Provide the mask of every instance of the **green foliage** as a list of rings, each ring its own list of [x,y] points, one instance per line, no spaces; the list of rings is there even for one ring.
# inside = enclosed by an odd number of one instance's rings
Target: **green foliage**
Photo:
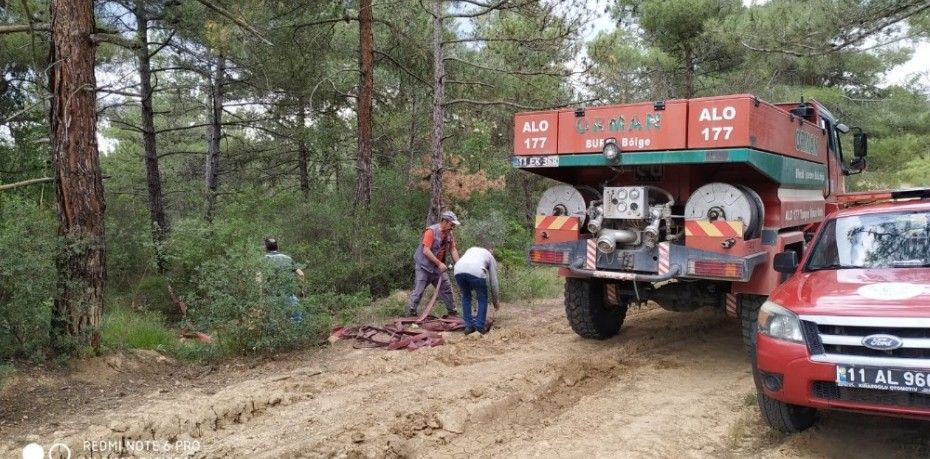
[[[0,358],[28,358],[41,356],[42,350],[48,343],[50,319],[56,272],[54,264],[55,242],[53,230],[54,220],[50,209],[37,206],[32,200],[20,197],[15,194],[0,194]]]
[[[7,379],[8,379],[15,373],[15,369],[12,365],[0,364],[0,389],[2,389]]]
[[[425,201],[411,201],[422,206],[417,209],[381,202],[375,204],[395,210],[389,214],[370,213],[354,216],[338,201],[321,193],[310,200],[316,205],[307,205],[299,194],[266,195],[260,190],[252,190],[221,210],[212,224],[195,217],[175,220],[165,251],[169,266],[164,282],[144,281],[141,286],[171,285],[188,305],[191,318],[198,329],[216,335],[224,352],[250,352],[271,350],[320,341],[335,324],[349,323],[370,309],[372,293],[382,295],[410,282],[412,275],[412,253],[421,230],[414,216],[426,208]],[[293,306],[287,299],[270,295],[267,289],[268,266],[264,263],[262,239],[275,236],[282,252],[291,256],[306,273],[306,279],[298,287],[299,304]],[[375,185],[392,190],[378,200],[403,193],[404,186],[398,175],[384,174]],[[294,314],[303,315],[303,320],[293,321]]]
[[[502,263],[499,278],[501,301],[512,302],[537,298],[551,298],[559,296],[562,292],[564,280],[557,275],[557,270],[552,268],[527,267],[525,263],[509,265]]]
[[[152,311],[135,311],[122,306],[118,306],[108,311],[104,317],[103,326],[101,333],[102,343],[107,349],[142,349],[155,350],[166,353],[172,353],[177,346],[177,335],[168,328],[163,318],[159,313]]]
[[[496,209],[492,208],[481,213],[474,213],[472,218],[469,219],[467,224],[463,225],[458,231],[461,235],[460,240],[462,244],[462,251],[469,246],[474,245],[491,249],[503,246],[506,241],[509,223],[503,213]]]
[[[105,313],[102,331],[102,343],[105,349],[112,350],[147,349],[156,351],[186,361],[208,360],[224,356],[227,350],[221,346],[195,341],[180,340],[178,331],[159,312],[132,309],[122,305],[118,305]]]
[[[317,342],[336,324],[375,322],[402,311],[413,276],[411,255],[426,224],[432,99],[432,16],[413,0],[375,3],[374,201],[369,211],[351,207],[358,139],[355,123],[359,34],[355,2],[310,2],[297,9],[288,2],[227,1],[227,6],[276,44],[267,47],[241,28],[196,2],[143,2],[151,19],[150,44],[157,91],[153,94],[157,150],[169,233],[165,242],[153,243],[137,97],[119,95],[137,91],[135,53],[103,43],[97,49],[100,85],[115,92],[99,94],[104,143],[113,147],[100,158],[107,180],[108,307],[105,311],[105,340],[111,348],[154,348],[187,359],[213,358],[232,352],[257,352]],[[526,267],[536,198],[552,181],[510,168],[513,113],[525,107],[548,107],[588,100],[593,104],[749,92],[775,102],[817,98],[850,126],[861,126],[871,134],[870,171],[848,179],[850,189],[926,185],[930,166],[930,104],[925,86],[882,87],[883,75],[912,56],[910,46],[868,48],[873,42],[898,38],[897,22],[871,38],[834,49],[834,45],[886,21],[892,0],[861,3],[850,0],[783,0],[746,4],[737,0],[613,0],[608,11],[619,26],[584,43],[581,29],[595,13],[576,1],[518,3],[492,13],[445,21],[446,88],[445,173],[507,178],[505,188],[449,195],[446,202],[465,222],[456,232],[461,252],[473,245],[494,246],[500,264],[503,298],[509,301],[560,294],[562,282],[550,270]],[[50,183],[0,194],[0,358],[40,356],[46,343],[55,279],[54,187]],[[0,44],[0,183],[52,175],[42,77],[47,67],[47,34],[4,34]],[[204,172],[210,84],[219,54],[228,63],[217,208],[211,223],[204,220]],[[270,296],[262,279],[262,238],[274,236],[307,276],[297,287],[298,304]],[[126,37],[134,37],[133,5],[98,1],[97,23]],[[0,23],[24,24],[25,3],[39,22],[47,22],[48,3],[29,0],[0,6]],[[175,329],[188,326],[216,336],[218,344],[180,343]],[[909,34],[926,38],[930,16],[926,11],[907,20]],[[446,1],[447,14],[474,12],[478,5]],[[191,309],[184,320],[167,293],[170,286]],[[153,262],[156,251],[165,255],[168,269],[160,273]],[[571,73],[591,64],[586,76]]]

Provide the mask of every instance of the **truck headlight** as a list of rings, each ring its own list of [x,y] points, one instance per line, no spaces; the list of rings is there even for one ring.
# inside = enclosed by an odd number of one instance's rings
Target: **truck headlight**
[[[805,343],[800,322],[797,315],[775,303],[770,301],[765,301],[760,310],[758,316],[758,332],[775,339],[799,343]]]

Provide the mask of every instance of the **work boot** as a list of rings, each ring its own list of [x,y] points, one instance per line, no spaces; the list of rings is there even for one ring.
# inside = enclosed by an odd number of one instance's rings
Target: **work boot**
[[[468,335],[475,332],[475,329],[471,327],[465,327],[464,332],[465,335]]]
[[[407,312],[406,316],[409,317],[416,317],[417,315],[417,310],[415,309],[408,309]]]

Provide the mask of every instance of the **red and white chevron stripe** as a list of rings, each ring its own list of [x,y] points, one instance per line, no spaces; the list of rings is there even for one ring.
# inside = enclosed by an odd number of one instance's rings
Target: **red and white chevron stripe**
[[[658,244],[658,274],[662,275],[668,273],[670,269],[669,252],[669,242],[663,242]]]
[[[588,239],[587,241],[586,262],[585,267],[589,270],[596,270],[596,258],[597,254],[596,241],[593,239]]]
[[[619,304],[617,292],[617,284],[607,284],[607,292],[608,304],[613,305],[617,305]]]
[[[726,296],[726,312],[728,316],[736,318],[737,314],[737,294],[728,293]]]

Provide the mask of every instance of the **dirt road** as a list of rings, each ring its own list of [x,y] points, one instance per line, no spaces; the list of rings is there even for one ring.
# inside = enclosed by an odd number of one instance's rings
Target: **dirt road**
[[[78,406],[69,405],[52,417],[37,415],[0,428],[0,457],[16,457],[27,442],[67,444],[76,455],[239,457],[508,457],[603,456],[662,457],[864,457],[927,456],[930,452],[930,423],[827,413],[819,426],[800,435],[786,436],[773,433],[760,423],[749,369],[734,322],[712,312],[677,314],[655,309],[631,311],[620,337],[603,342],[581,340],[568,329],[559,300],[551,300],[523,306],[505,305],[497,328],[488,336],[451,334],[445,346],[415,351],[355,350],[346,342],[319,351],[291,354],[272,362],[219,369],[208,375],[182,371],[143,390],[117,396],[108,393]]]

